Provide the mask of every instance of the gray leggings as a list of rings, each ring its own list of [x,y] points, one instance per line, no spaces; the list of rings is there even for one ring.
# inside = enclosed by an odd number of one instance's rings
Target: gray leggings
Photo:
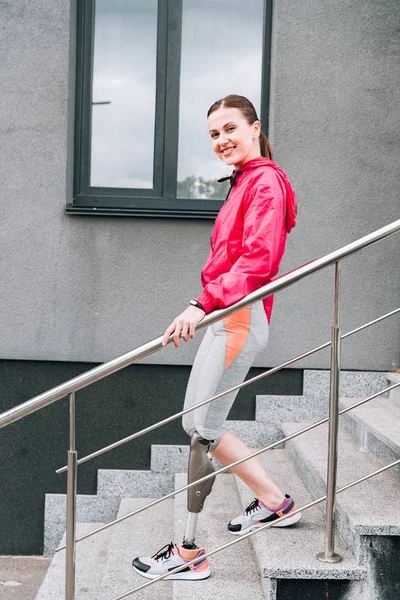
[[[210,326],[207,331],[197,352],[190,376],[186,392],[184,408],[188,408],[243,382],[252,364],[260,352],[266,347],[268,340],[269,327],[262,300]],[[183,416],[183,427],[190,437],[196,431],[204,438],[212,441],[209,448],[213,450],[221,440],[224,432],[223,427],[238,392],[237,390]]]

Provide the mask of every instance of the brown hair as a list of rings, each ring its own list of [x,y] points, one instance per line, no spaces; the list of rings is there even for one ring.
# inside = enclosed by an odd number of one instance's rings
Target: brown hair
[[[222,107],[233,108],[238,108],[244,117],[250,125],[259,120],[255,109],[253,105],[246,97],[232,94],[225,97],[215,102],[209,109],[207,114],[207,118],[215,111]],[[273,152],[269,141],[263,132],[260,132],[259,140],[261,156],[268,158],[273,160]]]

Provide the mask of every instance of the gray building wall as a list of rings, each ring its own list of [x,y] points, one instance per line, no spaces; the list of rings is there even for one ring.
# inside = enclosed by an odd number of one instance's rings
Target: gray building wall
[[[162,334],[174,317],[186,307],[189,299],[200,292],[199,274],[208,253],[212,221],[66,216],[63,206],[71,196],[73,156],[75,53],[75,5],[68,0],[0,2],[1,153],[0,158],[0,270],[0,359],[98,362],[108,360]],[[270,135],[278,163],[286,170],[296,190],[300,209],[298,225],[289,237],[282,273],[333,250],[399,218],[399,155],[398,151],[400,66],[400,3],[396,0],[365,0],[332,2],[281,0],[274,5]],[[332,316],[333,271],[330,267],[276,296],[270,345],[256,363],[259,367],[273,365],[329,339]],[[342,324],[344,332],[400,305],[399,268],[399,236],[385,241],[343,262]],[[345,369],[389,370],[400,367],[400,324],[397,318],[345,342],[342,363]],[[179,351],[171,346],[142,362],[168,364],[191,364],[202,333]],[[326,368],[330,361],[326,351],[303,362],[302,366]]]

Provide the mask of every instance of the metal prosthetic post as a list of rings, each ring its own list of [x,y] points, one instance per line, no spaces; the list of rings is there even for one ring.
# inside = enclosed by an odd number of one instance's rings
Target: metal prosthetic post
[[[214,472],[213,466],[207,451],[210,441],[203,438],[196,432],[191,437],[188,476],[188,483],[191,483]],[[189,513],[188,521],[186,531],[184,538],[184,543],[190,545],[194,545],[198,513],[202,511],[205,499],[211,492],[215,477],[213,477],[204,482],[199,483],[198,485],[188,489],[188,500],[187,505]]]

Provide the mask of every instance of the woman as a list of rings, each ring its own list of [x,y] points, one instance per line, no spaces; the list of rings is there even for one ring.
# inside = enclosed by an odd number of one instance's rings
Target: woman
[[[164,346],[172,333],[175,346],[180,348],[180,337],[187,342],[195,336],[195,326],[210,312],[230,306],[269,282],[277,274],[284,251],[287,233],[295,226],[296,210],[295,194],[285,174],[273,161],[272,151],[253,106],[249,100],[241,96],[230,95],[212,104],[208,112],[208,126],[214,153],[228,165],[234,166],[230,192],[216,220],[211,239],[211,249],[201,276],[203,293],[191,302],[189,307],[175,319],[165,332],[162,342]],[[272,296],[243,309],[209,327],[197,353],[186,391],[185,408],[190,407],[241,383],[257,356],[266,347],[273,300]],[[256,457],[231,469],[254,491],[257,497],[242,514],[230,521],[227,528],[233,535],[241,535],[296,510],[294,501],[273,483]],[[195,431],[208,443],[208,451],[224,466],[251,454],[250,449],[231,432],[222,429],[238,391],[236,391],[185,415],[182,426],[191,437]],[[204,579],[210,572],[203,548],[171,543],[151,557],[138,557],[133,562],[134,570],[148,578],[154,578],[199,556],[199,562],[170,578],[187,579]],[[283,527],[296,523],[302,517],[299,513],[276,524]]]

